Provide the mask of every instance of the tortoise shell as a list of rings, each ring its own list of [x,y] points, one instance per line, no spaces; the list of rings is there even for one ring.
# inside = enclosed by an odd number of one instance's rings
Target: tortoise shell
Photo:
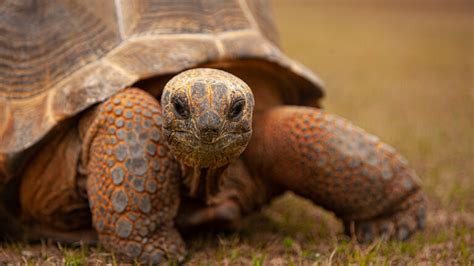
[[[260,0],[228,0],[224,1],[202,0],[197,1],[187,0],[178,1],[168,0],[105,0],[101,1],[81,0],[0,0],[0,175],[16,156],[39,141],[60,122],[105,99],[140,80],[161,75],[171,74],[208,63],[235,60],[262,60],[278,67],[294,87],[287,90],[297,90],[299,97],[294,104],[306,104],[322,96],[322,87],[318,78],[303,66],[287,58],[279,49],[276,31],[268,3]]]

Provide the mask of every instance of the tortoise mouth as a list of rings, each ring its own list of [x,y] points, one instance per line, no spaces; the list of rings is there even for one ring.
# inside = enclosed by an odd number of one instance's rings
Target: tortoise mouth
[[[203,133],[198,136],[196,136],[199,140],[201,143],[211,145],[209,144],[214,144],[220,141],[221,141],[223,136],[219,134],[211,132],[207,132]]]
[[[227,132],[211,139],[205,139],[189,131],[172,131],[164,129],[164,134],[168,141],[168,145],[175,157],[186,165],[201,168],[217,168],[227,164],[238,158],[245,149],[251,137],[252,132],[251,130],[243,132]]]

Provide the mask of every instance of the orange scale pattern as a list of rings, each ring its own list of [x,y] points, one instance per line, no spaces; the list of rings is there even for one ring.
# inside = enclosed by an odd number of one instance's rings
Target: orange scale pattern
[[[100,241],[106,248],[122,252],[125,257],[140,258],[145,261],[159,262],[167,256],[181,257],[184,252],[184,244],[173,226],[173,220],[177,213],[179,202],[179,166],[171,155],[161,135],[161,108],[157,100],[143,91],[131,88],[114,96],[100,106],[97,120],[92,123],[94,134],[89,151],[88,169],[89,175],[87,185],[94,226],[99,234]]]
[[[351,223],[355,223],[355,232],[361,241],[370,240],[384,232],[382,223],[388,223],[392,229],[388,236],[403,239],[424,226],[425,202],[417,175],[407,164],[406,160],[390,146],[382,142],[376,137],[355,126],[345,119],[318,109],[307,107],[284,106],[274,108],[256,116],[254,136],[245,154],[246,161],[256,173],[284,190],[291,190],[300,195],[312,200],[317,204],[333,212],[342,219],[346,226],[346,230],[350,229]]]

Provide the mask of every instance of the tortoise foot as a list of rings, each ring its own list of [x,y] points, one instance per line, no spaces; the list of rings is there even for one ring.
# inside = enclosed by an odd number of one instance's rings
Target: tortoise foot
[[[189,200],[183,202],[179,213],[176,219],[176,225],[180,232],[187,234],[190,234],[194,232],[205,231],[211,231],[215,230],[219,231],[226,230],[233,230],[239,227],[241,219],[241,209],[237,202],[230,199],[213,206],[208,206],[204,204],[198,204]]]
[[[105,236],[101,237],[101,240],[108,249],[116,251],[117,260],[121,263],[142,263],[154,265],[164,263],[172,264],[175,263],[181,263],[185,257],[185,246],[179,233],[174,228],[162,229],[158,232],[155,232],[150,238],[144,237],[137,239],[118,239],[114,237]]]
[[[370,242],[379,237],[385,239],[406,240],[415,233],[420,230],[424,229],[425,225],[426,211],[426,202],[423,194],[420,190],[411,195],[398,205],[397,208],[386,214],[370,220],[360,221],[353,221],[345,222],[345,230],[347,234],[354,235],[359,242],[365,243]]]

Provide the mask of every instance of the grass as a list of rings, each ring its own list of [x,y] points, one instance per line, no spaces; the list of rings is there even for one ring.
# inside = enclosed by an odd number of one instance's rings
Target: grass
[[[279,0],[274,2],[276,19],[282,38],[282,46],[287,53],[316,72],[326,82],[326,98],[323,102],[325,109],[345,117],[396,147],[407,157],[423,181],[425,191],[428,196],[429,210],[426,230],[405,242],[390,241],[361,246],[342,234],[342,225],[333,215],[290,193],[277,199],[260,213],[247,218],[240,232],[219,235],[203,234],[187,239],[189,254],[186,263],[190,265],[222,264],[227,265],[303,265],[358,264],[362,265],[417,264],[453,264],[472,265],[474,258],[474,37],[473,3],[469,1],[416,0],[412,1],[364,0],[287,1]],[[21,243],[9,243],[0,248],[0,265],[4,260],[35,264],[41,262],[72,265],[105,262],[115,264],[114,257],[98,247],[61,247],[46,243],[38,245],[25,245]]]

